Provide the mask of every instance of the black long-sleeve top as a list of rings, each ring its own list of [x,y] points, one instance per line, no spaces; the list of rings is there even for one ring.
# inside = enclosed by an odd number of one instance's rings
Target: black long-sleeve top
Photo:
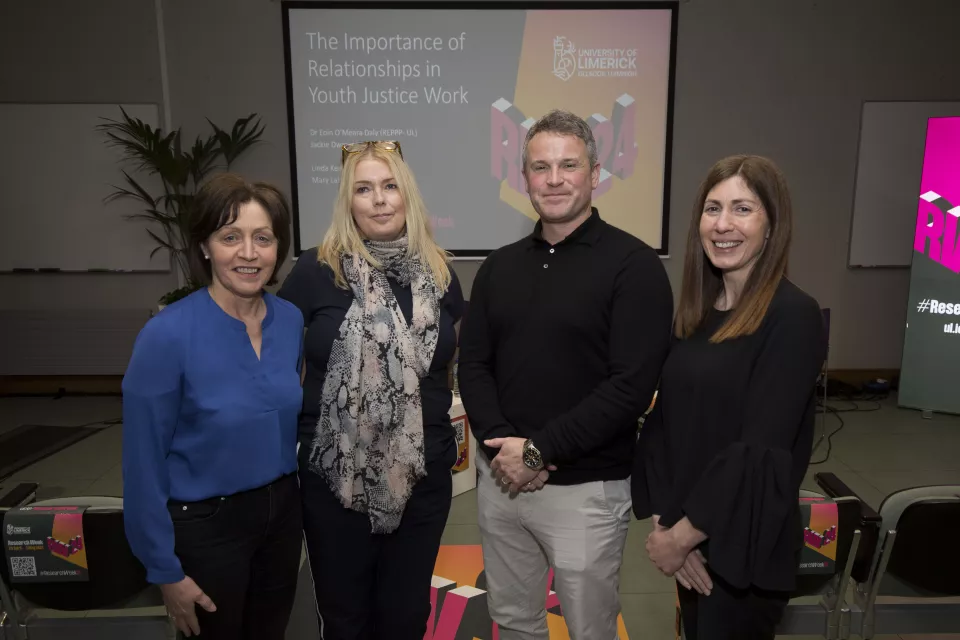
[[[548,482],[561,485],[629,477],[640,417],[650,404],[669,345],[673,298],[664,267],[654,250],[638,239],[604,222],[594,208],[591,217],[562,241],[552,246],[543,240],[539,222],[531,236],[491,253],[476,276],[461,334],[458,381],[471,428],[481,447],[484,439],[511,436],[531,438],[546,462],[557,465]],[[491,459],[498,452],[484,447]]]
[[[312,440],[321,409],[322,392],[331,350],[354,297],[351,290],[337,287],[331,268],[317,261],[317,247],[302,253],[277,295],[295,304],[303,314],[305,330],[304,349],[306,367],[303,388],[303,405],[299,421],[299,437],[302,445]],[[455,457],[455,436],[448,414],[452,398],[447,379],[447,367],[455,352],[457,339],[455,325],[462,315],[464,303],[458,278],[451,268],[451,282],[440,302],[439,334],[434,356],[427,375],[420,379],[420,387],[423,421],[425,463],[448,459]],[[411,322],[413,303],[411,289],[388,277],[391,290],[405,319]]]
[[[692,525],[709,536],[701,546],[713,570],[735,587],[753,586],[773,590],[793,590],[798,550],[803,546],[797,495],[810,459],[814,429],[816,379],[825,357],[826,339],[821,310],[815,300],[786,279],[782,279],[759,329],[754,334],[714,344],[708,340],[732,312],[712,311],[696,333],[685,340],[675,340],[665,363],[656,404],[641,429],[632,479],[633,508],[639,520],[658,514],[662,525],[670,527],[686,516]]]

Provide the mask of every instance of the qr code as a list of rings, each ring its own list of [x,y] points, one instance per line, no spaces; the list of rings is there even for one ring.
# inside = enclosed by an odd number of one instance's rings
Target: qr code
[[[12,572],[12,577],[37,577],[37,571],[34,557],[27,556],[25,557],[10,557]]]

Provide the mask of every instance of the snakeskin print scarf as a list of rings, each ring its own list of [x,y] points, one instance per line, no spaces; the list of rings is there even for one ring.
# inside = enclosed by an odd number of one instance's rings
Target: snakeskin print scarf
[[[441,295],[430,271],[419,260],[407,257],[407,236],[391,242],[364,242],[371,253],[383,266],[383,272],[359,256],[344,255],[341,260],[344,275],[355,296],[331,350],[322,392],[321,410],[310,453],[310,468],[322,476],[345,507],[368,515],[374,534],[396,531],[414,484],[425,475],[422,408],[418,381],[428,373],[438,340],[439,302]],[[413,291],[412,323],[408,326],[387,280],[388,274]]]

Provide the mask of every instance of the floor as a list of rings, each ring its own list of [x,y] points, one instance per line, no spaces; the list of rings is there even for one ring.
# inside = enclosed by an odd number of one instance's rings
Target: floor
[[[884,496],[899,488],[928,484],[960,484],[960,417],[937,415],[924,420],[918,411],[898,409],[894,397],[877,403],[831,401],[830,406],[839,411],[825,416],[826,432],[835,431],[843,420],[843,428],[832,437],[830,455],[824,463],[811,466],[803,488],[817,489],[812,476],[819,471],[833,471],[872,506],[877,507]],[[120,462],[122,426],[107,426],[101,432],[19,472],[3,483],[8,485],[19,480],[40,482],[39,499],[71,495],[122,495],[122,483]],[[644,556],[643,541],[650,528],[648,521],[632,521],[621,576],[621,594],[624,620],[631,639],[674,639],[674,582],[661,576]],[[0,398],[0,433],[23,424],[81,425],[120,418],[120,399],[112,397],[60,398]],[[479,544],[475,493],[469,492],[455,498],[443,538],[443,544]],[[309,580],[303,580],[304,586],[288,638],[317,638],[310,608]],[[814,462],[823,458],[826,452],[826,441],[813,453]],[[920,638],[960,638],[960,633],[948,636],[901,636],[913,640]],[[890,640],[898,636],[876,636]]]

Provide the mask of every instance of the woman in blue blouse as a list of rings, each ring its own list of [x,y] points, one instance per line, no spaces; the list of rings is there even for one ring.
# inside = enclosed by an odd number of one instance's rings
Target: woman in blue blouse
[[[138,336],[123,382],[123,470],[126,535],[133,551],[146,568],[148,582],[160,585],[169,615],[185,636],[202,633],[203,639],[282,639],[293,604],[301,552],[302,529],[296,453],[298,415],[302,402],[300,375],[303,318],[297,307],[262,290],[273,281],[290,244],[290,213],[285,197],[269,184],[249,184],[237,175],[225,174],[211,179],[197,194],[188,255],[195,277],[202,274],[210,285],[173,304],[151,319]]]

